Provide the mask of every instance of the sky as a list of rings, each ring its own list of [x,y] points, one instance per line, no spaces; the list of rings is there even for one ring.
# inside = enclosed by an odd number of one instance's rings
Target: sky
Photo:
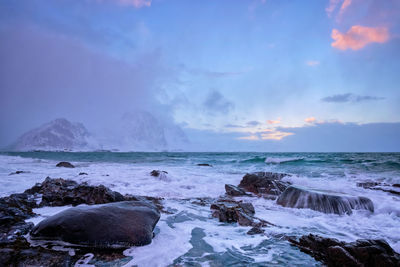
[[[290,0],[79,0],[1,0],[0,6],[0,147],[9,144],[26,131],[59,117],[84,123],[87,128],[99,132],[127,112],[146,110],[161,120],[182,127],[194,144],[201,144],[201,150],[314,151],[400,151],[400,1],[396,0]]]

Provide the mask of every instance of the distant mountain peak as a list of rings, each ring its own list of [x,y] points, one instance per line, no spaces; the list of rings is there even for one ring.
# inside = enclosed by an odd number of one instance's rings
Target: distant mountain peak
[[[52,151],[57,150],[86,150],[88,146],[90,137],[89,133],[83,124],[71,122],[64,118],[58,118],[54,120],[44,124],[39,127],[29,131],[19,137],[15,143],[11,147],[12,150],[21,151],[44,150]]]

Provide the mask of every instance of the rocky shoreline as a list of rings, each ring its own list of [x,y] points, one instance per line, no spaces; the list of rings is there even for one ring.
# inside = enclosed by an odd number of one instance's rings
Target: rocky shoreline
[[[160,213],[172,213],[163,207],[161,198],[130,195],[123,195],[102,185],[94,186],[60,178],[48,178],[22,193],[0,198],[0,266],[70,266],[90,256],[91,262],[106,263],[129,260],[122,252],[126,247],[148,245],[154,236],[153,231],[160,217]],[[372,201],[364,197],[343,196],[300,188],[282,179],[289,174],[258,172],[245,175],[238,186],[225,184],[226,195],[214,199],[187,199],[190,203],[210,207],[210,219],[216,218],[223,223],[236,223],[240,226],[252,226],[247,235],[263,235],[265,227],[277,226],[258,217],[251,201],[255,198],[273,199],[279,205],[291,208],[307,208],[326,213],[334,213],[344,216],[351,216],[353,209],[363,209],[369,212],[374,212]],[[360,240],[350,243],[343,242],[310,234],[299,238],[287,237],[290,243],[311,256],[329,266],[388,266],[400,266],[400,256],[383,240]],[[72,205],[73,207],[43,220],[35,226],[25,220],[37,216],[33,210],[34,208]],[[54,241],[68,242],[64,251],[55,250]],[[151,176],[165,180],[167,172],[153,170]]]

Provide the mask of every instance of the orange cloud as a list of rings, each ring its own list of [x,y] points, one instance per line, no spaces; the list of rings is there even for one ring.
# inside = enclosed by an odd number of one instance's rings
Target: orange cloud
[[[330,45],[333,47],[342,50],[350,49],[354,50],[358,50],[364,47],[370,43],[386,43],[389,39],[389,33],[387,27],[367,27],[356,25],[351,27],[347,33],[340,33],[337,29],[333,29],[331,36],[335,41]]]
[[[313,123],[317,120],[316,119],[315,117],[308,117],[310,118],[306,118],[304,121],[308,123]]]
[[[267,131],[261,134],[261,139],[266,140],[279,140],[283,139],[283,138],[294,134],[289,132],[285,132],[274,130],[269,130],[271,131]]]
[[[279,118],[278,120],[267,120],[267,123],[270,124],[279,124],[280,122]]]

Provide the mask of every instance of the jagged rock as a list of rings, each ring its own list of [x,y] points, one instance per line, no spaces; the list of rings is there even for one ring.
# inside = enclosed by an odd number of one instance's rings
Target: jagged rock
[[[250,195],[247,193],[242,189],[233,185],[227,184],[225,184],[225,190],[227,195],[234,196],[241,196]]]
[[[84,172],[80,172],[79,174],[80,176],[83,175],[88,175],[88,174]]]
[[[219,199],[215,203],[211,204],[210,209],[213,210],[212,216],[219,219],[220,222],[226,222],[230,223],[235,222],[242,226],[257,226],[259,227],[268,225],[269,223],[263,220],[254,217],[255,211],[253,205],[250,203],[238,202],[233,200]]]
[[[60,240],[79,245],[104,248],[140,246],[151,243],[153,236],[153,230],[160,217],[160,214],[155,206],[151,202],[137,201],[126,201],[122,202],[71,208],[61,212],[44,220],[34,227],[31,232],[31,238],[43,240]]]
[[[365,197],[359,197],[335,195],[325,193],[301,188],[300,187],[290,186],[281,194],[277,200],[277,204],[285,207],[298,208],[307,208],[325,213],[346,214],[351,215],[354,208],[356,210],[361,209],[368,210],[372,212],[374,211],[374,206],[371,200]]]
[[[390,184],[378,182],[360,182],[362,183],[357,183],[357,186],[362,187],[366,189],[377,190],[382,191],[396,195],[400,195],[400,189],[397,188],[400,187],[400,185],[398,184]]]
[[[282,178],[290,175],[282,173],[262,172],[258,172],[254,173],[249,173],[244,176],[240,182],[239,187],[249,192],[273,198],[275,198],[283,192],[290,184],[290,183],[282,181]]]
[[[36,202],[33,197],[27,194],[24,193],[20,194],[13,194],[7,197],[0,198],[0,229],[4,229],[4,227],[8,227],[16,223],[23,221],[28,218],[32,217],[34,214],[32,209],[37,207]]]
[[[298,241],[294,239],[288,239],[292,244],[297,247],[303,252],[313,256],[316,260],[320,261],[329,266],[386,266],[390,267],[393,266],[400,266],[400,255],[393,250],[385,240],[359,240],[349,243],[341,242],[336,239],[328,238],[324,238],[320,236],[310,234],[301,237]]]
[[[39,206],[62,206],[66,205],[93,204],[101,204],[113,202],[124,201],[125,199],[121,194],[102,185],[96,186],[91,186],[86,183],[78,184],[77,182],[70,180],[65,180],[61,178],[54,179],[47,177],[43,183],[37,184],[30,189],[26,190],[25,193],[32,194],[42,194],[42,201]]]
[[[197,166],[205,166],[212,167],[212,165],[205,163],[199,163],[201,164],[197,164]]]
[[[62,167],[71,168],[75,168],[75,166],[68,162],[60,162],[55,166],[58,167]]]

